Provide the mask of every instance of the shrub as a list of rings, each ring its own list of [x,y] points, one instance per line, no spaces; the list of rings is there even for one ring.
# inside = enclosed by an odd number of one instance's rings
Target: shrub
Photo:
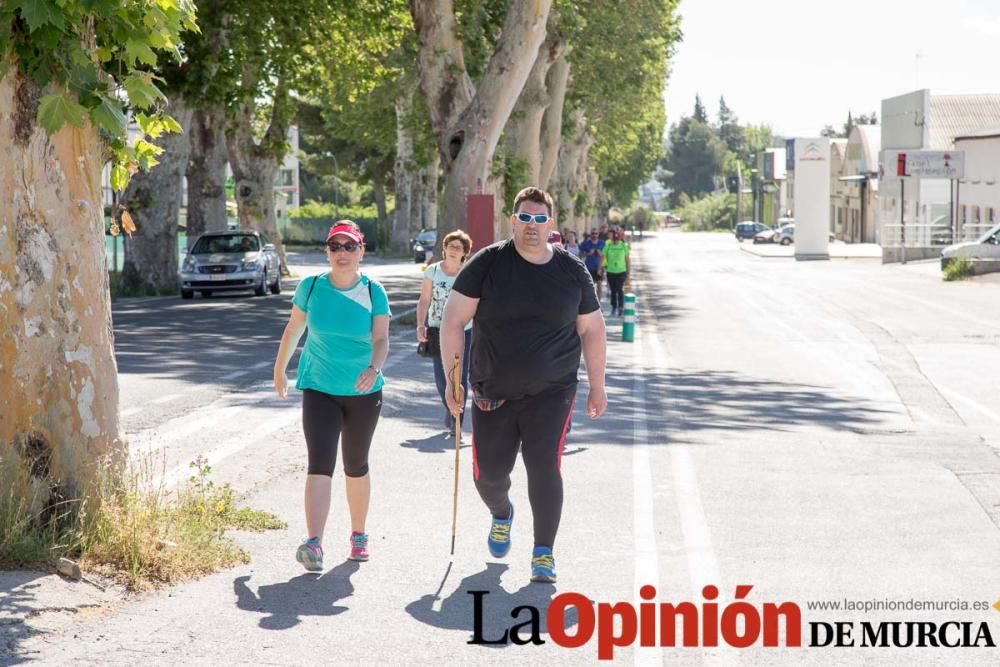
[[[736,196],[726,193],[713,193],[696,200],[683,202],[682,206],[674,213],[683,220],[683,230],[688,231],[703,231],[717,229],[731,229],[736,212]]]
[[[942,272],[944,281],[955,281],[964,279],[974,275],[974,261],[967,257],[957,257],[952,259],[944,268]]]

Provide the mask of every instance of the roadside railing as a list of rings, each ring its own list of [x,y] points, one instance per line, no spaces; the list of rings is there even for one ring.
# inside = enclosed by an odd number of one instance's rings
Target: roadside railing
[[[984,233],[990,229],[989,225],[967,224],[961,228],[957,240],[954,236],[951,227],[937,224],[905,224],[905,245],[912,247],[922,247],[946,246],[958,242],[974,241]],[[903,238],[904,227],[898,224],[883,224],[880,245],[888,247],[899,247],[903,245]]]

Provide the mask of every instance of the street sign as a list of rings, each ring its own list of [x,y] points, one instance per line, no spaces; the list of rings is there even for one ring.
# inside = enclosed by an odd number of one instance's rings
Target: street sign
[[[897,178],[904,177],[934,179],[959,179],[964,177],[964,151],[935,151],[907,149],[903,150],[887,150],[882,152],[882,162],[879,174],[884,178]],[[894,163],[894,167],[885,168]]]
[[[932,178],[955,179],[964,177],[964,151],[914,151],[906,150],[906,172],[909,176],[919,178]]]

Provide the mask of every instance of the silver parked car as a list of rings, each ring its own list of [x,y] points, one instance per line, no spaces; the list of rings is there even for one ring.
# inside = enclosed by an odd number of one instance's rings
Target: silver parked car
[[[941,268],[944,269],[954,258],[965,257],[972,259],[1000,260],[1000,224],[993,227],[975,241],[953,244],[944,249],[941,254]]]
[[[258,231],[238,231],[212,232],[200,235],[190,248],[182,263],[181,274],[181,297],[190,300],[196,290],[206,297],[217,291],[240,291],[252,290],[258,296],[264,296],[269,289],[272,294],[279,294],[281,290],[279,258],[273,244],[265,244]]]

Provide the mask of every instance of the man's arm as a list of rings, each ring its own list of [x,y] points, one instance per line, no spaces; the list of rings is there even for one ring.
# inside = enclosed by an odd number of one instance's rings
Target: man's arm
[[[440,332],[440,341],[442,364],[447,380],[446,401],[453,415],[457,416],[462,412],[465,401],[463,395],[461,402],[455,401],[452,383],[452,371],[457,359],[458,367],[462,368],[465,342],[465,327],[473,318],[478,307],[479,299],[469,297],[453,289],[450,293],[445,306]],[[457,391],[462,391],[460,386]]]
[[[606,330],[602,311],[598,309],[590,313],[577,316],[577,331],[581,339],[581,345],[588,376],[589,390],[587,405],[588,413],[592,419],[598,418],[605,410],[607,406],[607,399],[605,387],[606,352]]]

